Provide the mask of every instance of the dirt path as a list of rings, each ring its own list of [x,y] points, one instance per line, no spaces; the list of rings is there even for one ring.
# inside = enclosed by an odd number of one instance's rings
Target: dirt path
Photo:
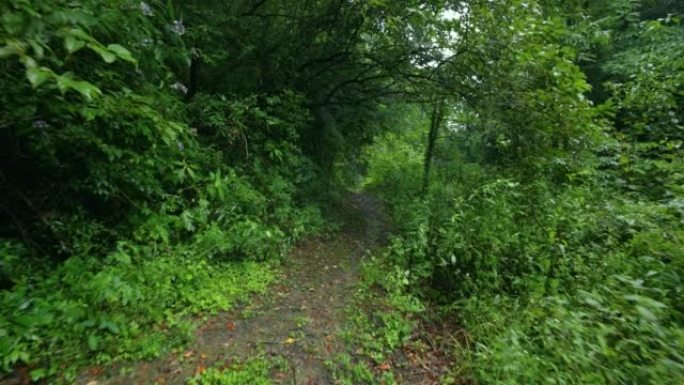
[[[275,383],[313,385],[333,384],[323,363],[342,347],[335,337],[336,332],[344,323],[343,309],[351,301],[358,278],[358,268],[361,259],[368,250],[383,242],[389,229],[380,205],[374,198],[363,194],[353,194],[344,204],[342,209],[346,224],[340,234],[331,239],[311,239],[298,245],[291,253],[282,270],[278,281],[271,286],[268,293],[241,309],[220,314],[208,320],[199,330],[194,342],[185,353],[138,365],[129,373],[89,383],[118,385],[143,384],[182,385],[200,368],[226,364],[262,355],[282,358],[288,361],[288,373],[280,373],[274,379]]]

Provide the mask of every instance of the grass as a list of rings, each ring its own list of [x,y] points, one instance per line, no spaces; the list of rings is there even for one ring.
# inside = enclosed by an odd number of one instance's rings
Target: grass
[[[391,385],[397,382],[389,364],[396,352],[408,342],[413,331],[417,324],[417,318],[424,308],[421,302],[415,297],[405,291],[405,281],[400,271],[387,272],[391,267],[384,263],[382,259],[372,259],[363,263],[361,284],[355,295],[353,302],[347,309],[348,323],[340,334],[348,351],[337,354],[335,358],[326,362],[336,381],[341,385],[378,384]]]
[[[270,362],[261,357],[246,361],[242,363],[221,367],[215,367],[209,368],[188,381],[188,385],[272,385],[269,373],[274,369],[285,370],[285,363],[281,360]]]

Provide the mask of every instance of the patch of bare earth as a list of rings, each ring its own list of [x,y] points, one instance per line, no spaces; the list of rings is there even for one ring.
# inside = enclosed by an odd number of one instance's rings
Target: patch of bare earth
[[[453,376],[448,383],[454,385],[470,385],[474,384],[465,374],[453,369],[459,366],[464,372],[466,368],[463,362],[463,353],[469,342],[469,338],[465,331],[460,327],[457,319],[439,317],[434,320],[422,319],[406,345],[392,357],[391,364],[394,369],[394,373],[399,383],[409,385],[441,385],[447,376]]]

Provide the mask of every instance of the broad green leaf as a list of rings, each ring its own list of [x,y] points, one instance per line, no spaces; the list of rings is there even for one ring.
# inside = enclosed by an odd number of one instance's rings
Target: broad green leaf
[[[68,28],[62,30],[60,35],[65,36],[72,36],[80,40],[92,43],[97,43],[97,41],[90,35],[81,29],[77,28]]]
[[[65,42],[64,40],[65,47],[69,53],[73,53],[79,50],[85,46],[86,44],[85,42],[73,36],[70,35],[65,37]]]
[[[636,309],[643,319],[653,322],[657,321],[657,316],[652,312],[650,310],[643,306],[638,305],[637,304]]]
[[[32,48],[37,58],[40,59],[44,57],[44,49],[43,45],[39,42],[35,40],[29,40],[29,44]]]
[[[27,55],[22,55],[21,57],[20,55],[20,60],[28,70],[30,68],[35,68],[39,66],[35,59]]]
[[[105,48],[99,45],[99,44],[90,43],[89,42],[88,47],[94,51],[99,54],[104,61],[109,64],[114,62],[115,61],[116,61],[117,56],[112,52]]]
[[[45,67],[29,67],[26,71],[27,78],[33,87],[35,88],[39,86],[48,80],[54,75],[52,71]]]
[[[70,89],[74,90],[78,92],[88,100],[91,100],[95,97],[102,93],[96,86],[86,81],[76,80],[67,75],[57,76],[57,84],[60,92],[65,93]]]
[[[99,339],[96,335],[92,334],[90,334],[87,339],[87,343],[89,348],[92,350],[97,350],[97,349],[99,345]]]
[[[101,94],[101,91],[97,87],[90,83],[85,81],[75,81],[72,88],[77,91],[82,95],[88,100],[92,100],[95,97]]]
[[[46,369],[44,368],[40,368],[31,371],[30,374],[32,380],[35,381],[43,378],[46,377],[47,373]]]
[[[137,61],[127,49],[120,45],[116,44],[111,44],[106,47],[110,50],[110,51],[114,53],[120,58],[123,60],[133,63],[137,63]]]
[[[118,334],[120,330],[119,328],[114,322],[110,321],[102,321],[100,326],[102,330],[103,329],[109,330],[111,332],[115,334]]]

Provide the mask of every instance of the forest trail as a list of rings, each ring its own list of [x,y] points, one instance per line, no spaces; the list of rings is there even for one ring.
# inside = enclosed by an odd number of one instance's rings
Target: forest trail
[[[275,281],[264,295],[255,297],[251,302],[237,309],[211,317],[198,329],[195,339],[183,353],[136,365],[128,374],[100,374],[96,380],[91,377],[82,379],[82,384],[95,385],[154,384],[181,385],[203,368],[234,364],[253,358],[286,361],[287,369],[271,373],[275,384],[325,385],[333,383],[323,362],[343,349],[342,342],[337,340],[336,334],[344,322],[344,309],[350,302],[359,279],[359,266],[365,253],[383,243],[389,231],[388,221],[379,201],[373,197],[365,194],[352,194],[343,204],[344,226],[339,233],[328,239],[318,237],[304,241],[293,249]]]

